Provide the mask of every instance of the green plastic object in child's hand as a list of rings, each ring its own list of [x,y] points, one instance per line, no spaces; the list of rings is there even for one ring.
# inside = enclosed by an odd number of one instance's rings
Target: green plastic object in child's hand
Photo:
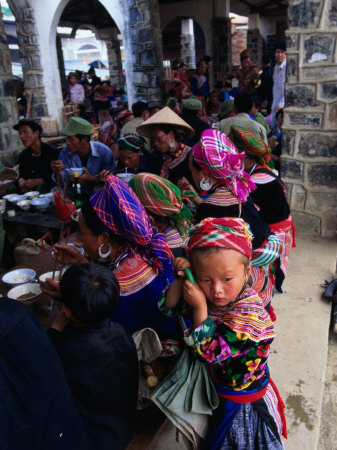
[[[188,267],[187,266],[184,270],[184,272],[188,281],[189,281],[193,284],[196,284],[195,281],[193,274],[190,268]]]

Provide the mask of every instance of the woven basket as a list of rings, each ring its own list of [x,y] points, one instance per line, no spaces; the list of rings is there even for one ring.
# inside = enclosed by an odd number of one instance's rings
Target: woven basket
[[[4,168],[4,169],[0,174],[0,195],[3,195],[7,190],[10,185],[13,184],[18,177],[18,173],[13,169],[9,168]],[[2,182],[5,181],[8,180],[8,182],[4,183]]]

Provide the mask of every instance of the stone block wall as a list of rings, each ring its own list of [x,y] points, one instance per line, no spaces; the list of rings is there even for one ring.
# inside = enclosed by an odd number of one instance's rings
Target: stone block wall
[[[13,126],[18,120],[18,113],[16,100],[14,94],[14,87],[13,76],[11,70],[11,61],[3,22],[1,10],[0,11],[0,101],[1,105],[0,122],[0,159],[5,166],[13,165],[17,151],[22,147],[20,144],[17,132],[13,130]]]
[[[23,72],[25,87],[28,99],[31,91],[33,92],[31,105],[30,116],[31,119],[40,119],[40,118],[48,115],[45,93],[43,82],[43,70],[40,57],[39,37],[34,16],[34,10],[31,8],[18,8],[17,13],[15,14],[17,29],[17,36],[19,48],[21,56],[21,61]]]
[[[247,35],[247,48],[251,50],[254,54],[254,58],[253,60],[254,64],[256,64],[259,69],[263,66],[261,61],[264,53],[264,41],[258,29],[254,29],[252,30],[248,30]]]
[[[118,89],[124,88],[124,84],[123,75],[121,55],[120,46],[120,41],[116,38],[112,37],[110,40],[106,40],[107,49],[109,65],[110,78],[110,82],[111,86],[117,86]]]
[[[134,94],[135,100],[142,100],[153,101],[162,99],[164,74],[163,67],[162,42],[159,13],[158,0],[126,0],[129,14],[128,18],[132,61],[132,72],[133,70],[132,82],[134,86]]]
[[[227,73],[232,70],[232,64],[231,57],[232,53],[231,34],[231,20],[226,18],[222,18],[214,17],[212,21],[213,29],[217,31],[213,33],[213,64],[214,82],[223,81],[226,77]]]
[[[288,194],[293,216],[298,232],[326,237],[336,236],[337,176],[337,84],[336,78],[337,64],[336,42],[337,38],[337,0],[314,1],[310,0],[289,1],[288,14],[289,28],[286,33],[287,37],[287,78],[285,100],[286,105],[283,128],[284,132],[282,162],[282,176],[288,187]]]

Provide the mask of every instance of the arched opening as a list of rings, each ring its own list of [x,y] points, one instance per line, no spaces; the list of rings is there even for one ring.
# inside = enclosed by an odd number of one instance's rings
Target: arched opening
[[[182,24],[182,20],[187,19],[187,17],[180,17],[175,19],[168,24],[163,31],[162,35],[163,45],[163,50],[164,60],[168,60],[172,61],[181,57],[181,44]],[[195,49],[196,60],[201,59],[206,53],[206,39],[203,31],[200,25],[193,19],[193,26]]]

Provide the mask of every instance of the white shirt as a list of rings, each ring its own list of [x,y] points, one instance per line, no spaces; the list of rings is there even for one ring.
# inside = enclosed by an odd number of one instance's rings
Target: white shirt
[[[277,107],[283,108],[285,104],[285,99],[284,95],[285,93],[286,71],[286,58],[280,65],[278,64],[274,67],[273,80],[273,95],[272,114],[274,115]]]

